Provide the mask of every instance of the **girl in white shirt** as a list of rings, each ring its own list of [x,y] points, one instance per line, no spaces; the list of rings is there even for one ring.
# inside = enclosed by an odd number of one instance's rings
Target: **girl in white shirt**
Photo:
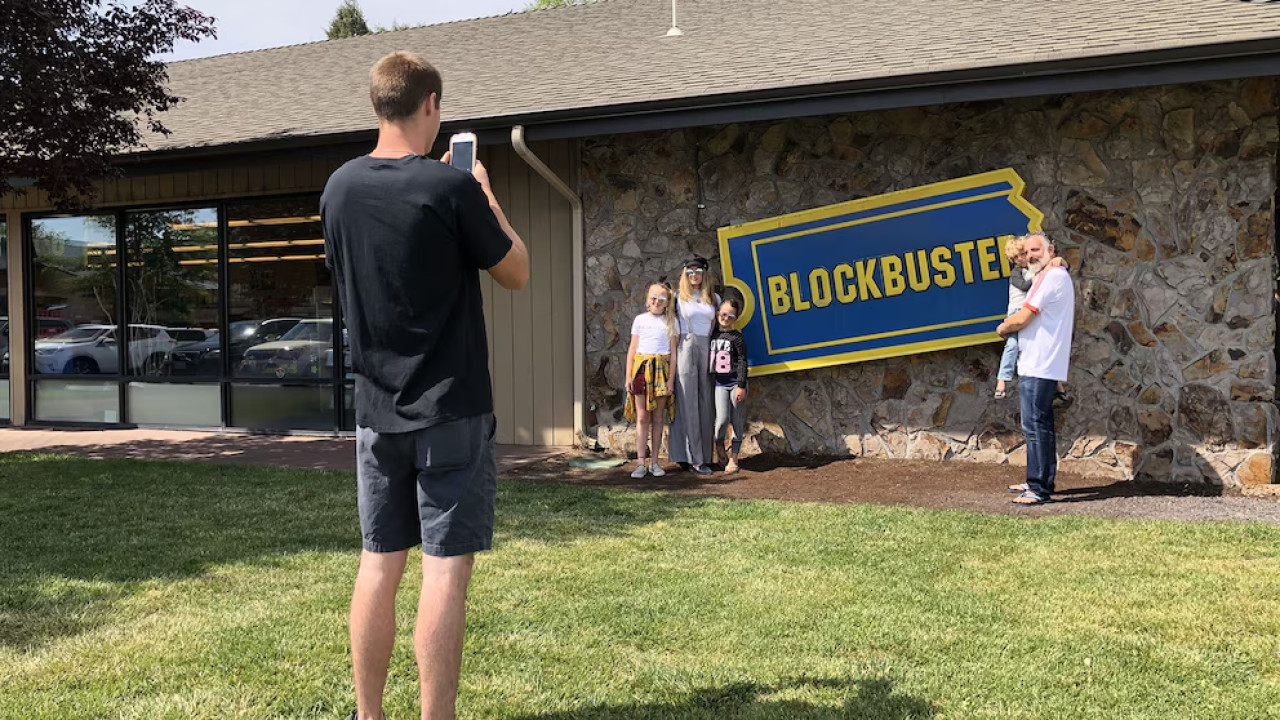
[[[671,427],[669,452],[671,460],[689,468],[700,475],[710,475],[712,470],[715,409],[714,396],[714,380],[708,371],[707,362],[710,350],[710,339],[721,298],[713,292],[714,282],[710,274],[708,260],[695,256],[686,263],[680,281],[680,288],[676,311],[680,333],[677,348],[679,371],[676,375],[675,398],[680,408]]]
[[[664,425],[672,419],[675,409],[672,381],[677,369],[677,362],[672,350],[676,343],[676,326],[670,289],[666,285],[655,283],[649,287],[646,302],[647,311],[634,318],[626,368],[626,402],[624,413],[627,420],[636,422],[638,465],[630,476],[639,479],[650,473],[656,477],[664,476],[665,472],[657,460],[661,446]]]

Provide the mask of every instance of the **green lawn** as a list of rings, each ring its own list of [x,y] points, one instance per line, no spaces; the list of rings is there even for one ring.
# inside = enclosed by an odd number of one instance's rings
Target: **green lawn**
[[[1096,520],[1076,517],[1037,520],[894,508],[733,501],[507,482],[501,488],[497,550],[481,557],[473,587],[460,704],[462,717],[535,719],[719,718],[1280,718],[1280,527]],[[0,718],[342,718],[352,707],[344,614],[359,550],[352,477],[339,473],[0,454]],[[388,709],[392,720],[416,718],[415,671],[408,643],[400,644],[393,662]],[[407,640],[417,584],[410,578],[402,595],[400,623]]]

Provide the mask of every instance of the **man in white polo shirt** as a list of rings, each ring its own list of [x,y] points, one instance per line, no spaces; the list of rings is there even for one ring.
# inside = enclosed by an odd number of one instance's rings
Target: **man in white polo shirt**
[[[1007,318],[996,330],[1002,338],[1018,332],[1020,353],[1018,364],[1020,407],[1027,448],[1026,485],[1010,487],[1022,492],[1013,502],[1020,505],[1034,505],[1048,502],[1055,488],[1057,461],[1053,402],[1058,383],[1067,381],[1074,315],[1074,290],[1070,276],[1063,267],[1046,267],[1053,254],[1053,247],[1042,233],[1034,233],[1025,238],[1029,267],[1037,274],[1032,288],[1022,309]]]

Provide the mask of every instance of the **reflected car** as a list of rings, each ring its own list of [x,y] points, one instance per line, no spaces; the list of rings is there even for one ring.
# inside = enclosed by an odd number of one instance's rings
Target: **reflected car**
[[[65,332],[73,327],[72,323],[66,319],[47,317],[37,317],[36,340],[55,336]],[[0,372],[8,373],[9,357],[9,323],[7,317],[0,316],[0,354],[4,358],[0,362]]]
[[[342,336],[343,360],[346,380],[354,377],[351,364],[351,353],[349,343],[348,329],[344,327],[341,334]],[[334,353],[332,345],[326,350],[324,366],[322,370],[322,376],[328,378],[334,377],[335,370],[334,365]]]
[[[177,344],[172,353],[170,365],[172,375],[205,376],[217,376],[221,374],[221,337],[219,331],[212,331],[202,340]]]
[[[333,319],[303,319],[277,340],[256,345],[247,349],[239,366],[239,375],[245,377],[304,378],[321,378],[327,351],[331,348],[333,337]]]
[[[116,374],[120,373],[118,347],[115,326],[86,324],[75,327],[56,336],[34,343],[35,372],[46,374]],[[128,361],[131,369],[148,375],[165,373],[175,343],[162,326],[135,324],[128,326],[130,337]]]
[[[302,318],[282,317],[262,320],[244,320],[232,322],[229,327],[228,338],[230,364],[232,368],[237,368],[243,359],[245,352],[251,347],[280,339],[290,330],[300,322]]]

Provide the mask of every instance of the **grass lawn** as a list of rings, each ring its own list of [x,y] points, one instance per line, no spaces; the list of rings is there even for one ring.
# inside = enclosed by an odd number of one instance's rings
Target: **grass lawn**
[[[461,717],[566,720],[645,718],[887,718],[1280,718],[1280,527],[1123,521],[1068,517],[1036,520],[897,508],[733,501],[507,482],[501,485],[497,549],[477,562],[460,701]],[[359,551],[353,478],[341,473],[136,461],[93,461],[37,455],[0,455],[0,718],[342,718],[353,706],[344,616]],[[392,720],[416,718],[415,669],[405,641],[394,656],[388,708]],[[401,597],[399,622],[407,641],[418,584],[410,574]]]

